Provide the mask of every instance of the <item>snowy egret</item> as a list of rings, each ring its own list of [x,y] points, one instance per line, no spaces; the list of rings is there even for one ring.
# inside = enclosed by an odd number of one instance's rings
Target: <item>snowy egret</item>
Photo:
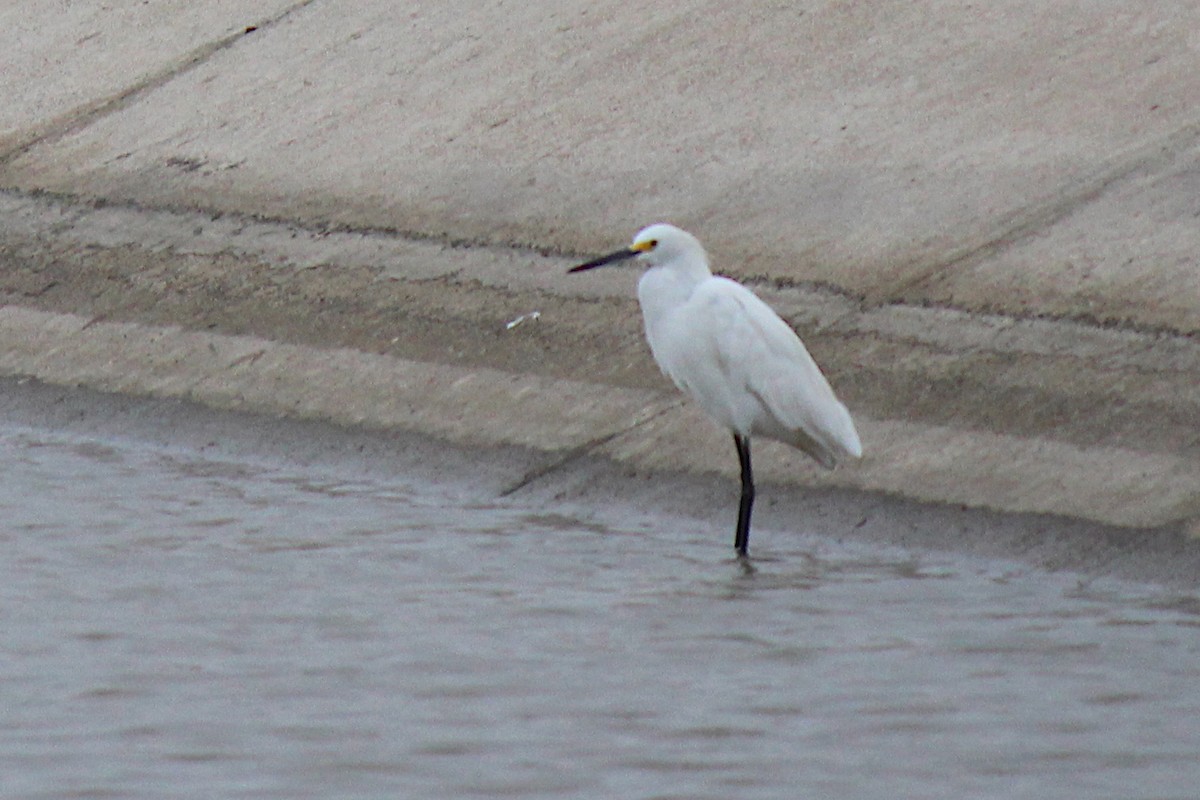
[[[831,470],[841,457],[861,458],[862,446],[851,417],[792,328],[750,290],[735,281],[711,274],[706,252],[694,236],[669,224],[654,224],[638,232],[629,247],[569,269],[573,273],[636,258],[648,265],[637,289],[650,351],[662,371],[733,435],[741,470],[741,494],[734,546],[741,557],[747,554],[751,513],[755,494],[749,441],[754,433],[795,446]]]

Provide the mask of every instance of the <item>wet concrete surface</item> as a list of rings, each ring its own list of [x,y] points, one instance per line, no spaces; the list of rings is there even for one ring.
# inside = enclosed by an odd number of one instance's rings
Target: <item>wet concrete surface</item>
[[[1200,599],[1192,586],[1139,583],[1075,571],[1048,572],[1025,562],[885,541],[878,530],[930,521],[882,500],[865,509],[859,493],[816,493],[801,510],[785,495],[763,508],[750,567],[731,557],[725,514],[698,502],[694,480],[647,482],[593,463],[504,495],[512,474],[529,469],[529,452],[456,450],[431,440],[214,411],[191,405],[0,381],[0,508],[4,516],[0,595],[6,628],[0,670],[11,695],[0,713],[0,788],[9,799],[72,796],[265,798],[578,796],[709,797],[1148,798],[1186,800],[1195,794],[1200,703]],[[927,531],[928,538],[1004,536],[1004,522],[963,513],[957,530]],[[1045,524],[1038,541],[1072,537],[1063,525]]]
[[[489,495],[545,503],[569,502],[603,509],[616,503],[638,515],[663,514],[713,526],[715,543],[724,549],[731,546],[737,491],[736,474],[713,471],[673,471],[616,460],[597,450],[582,448],[567,457],[529,445],[487,445],[393,427],[380,429],[299,419],[292,415],[226,410],[179,398],[155,399],[12,378],[0,380],[0,424],[61,432],[66,435],[131,441],[239,462],[291,463],[368,476],[401,475],[433,485],[467,481]],[[770,530],[806,533],[816,523],[833,539],[924,551],[1016,560],[1038,569],[1142,581],[1183,588],[1200,587],[1200,542],[1181,529],[1132,529],[1054,515],[1001,513],[967,507],[915,502],[899,496],[826,486],[800,486],[763,480],[755,510],[754,554],[767,555],[776,543]]]
[[[602,455],[660,471],[733,470],[726,437],[694,413],[654,367],[643,338],[633,292],[636,270],[592,277],[564,275],[572,259],[525,250],[453,246],[377,232],[312,230],[284,222],[103,204],[94,207],[50,196],[0,192],[0,301],[0,367],[8,374],[142,394],[179,396],[215,404],[471,438],[486,445],[535,442],[567,459],[584,443],[613,439]],[[844,486],[935,502],[1020,512],[1050,513],[1143,530],[1200,525],[1200,442],[1194,422],[1200,412],[1200,345],[1188,337],[1099,327],[1063,320],[1019,319],[909,306],[863,307],[858,301],[817,288],[763,282],[753,287],[795,325],[856,417],[868,456],[860,463],[827,475],[785,452],[765,450],[762,465],[772,480],[804,486]]]

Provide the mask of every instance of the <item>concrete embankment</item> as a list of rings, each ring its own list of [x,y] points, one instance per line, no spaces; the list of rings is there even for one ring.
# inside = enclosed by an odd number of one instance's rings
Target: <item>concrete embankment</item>
[[[6,105],[0,117],[0,367],[6,375],[374,429],[407,430],[465,446],[519,447],[537,455],[512,476],[508,489],[552,478],[586,456],[654,475],[733,473],[728,443],[658,377],[641,338],[631,272],[566,277],[572,259],[621,245],[640,224],[666,218],[701,235],[718,269],[748,282],[795,325],[858,419],[868,458],[827,475],[784,448],[762,447],[763,482],[927,503],[931,515],[965,507],[1036,516],[1106,537],[1123,528],[1132,542],[1195,534],[1200,516],[1200,191],[1200,123],[1192,102],[1200,90],[1200,10],[1183,2],[1117,14],[1081,3],[1024,3],[998,10],[929,2],[894,8],[691,2],[653,13],[633,3],[397,8],[391,3],[227,3],[117,10],[86,1],[57,16],[41,1],[0,25]]]

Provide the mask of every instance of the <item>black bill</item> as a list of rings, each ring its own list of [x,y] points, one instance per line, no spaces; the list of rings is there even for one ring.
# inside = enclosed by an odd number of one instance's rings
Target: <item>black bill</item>
[[[629,248],[624,248],[586,263],[576,266],[568,270],[569,273],[573,273],[587,270],[630,259],[639,255],[639,251]]]

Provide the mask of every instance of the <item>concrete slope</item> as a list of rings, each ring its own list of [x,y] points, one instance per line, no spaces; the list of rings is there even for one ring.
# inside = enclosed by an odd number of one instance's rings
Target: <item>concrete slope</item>
[[[1088,2],[816,4],[684,2],[659,9],[626,2],[393,4],[273,3],[223,2],[164,16],[152,5],[121,10],[85,0],[58,17],[41,7],[37,36],[18,20],[0,27],[6,97],[0,160],[0,289],[12,315],[5,343],[14,355],[40,324],[60,338],[36,339],[55,352],[89,354],[50,369],[31,351],[5,362],[8,372],[150,393],[221,381],[212,364],[175,350],[180,377],[123,381],[137,329],[93,340],[85,323],[143,326],[151,339],[191,331],[340,353],[303,374],[326,393],[357,409],[387,394],[353,378],[356,352],[397,360],[394,369],[472,388],[480,413],[454,421],[453,394],[402,395],[425,410],[392,422],[443,434],[473,423],[498,443],[530,444],[532,435],[481,421],[515,419],[582,386],[599,387],[595,427],[542,442],[547,453],[598,452],[660,471],[726,465],[722,435],[694,422],[648,362],[632,300],[632,273],[564,277],[569,258],[621,245],[641,223],[666,218],[692,229],[709,245],[718,269],[748,280],[796,325],[862,423],[869,458],[861,466],[822,477],[783,450],[763,458],[777,481],[827,482],[928,500],[1058,514],[1138,527],[1193,525],[1200,514],[1200,386],[1197,189],[1200,166],[1200,6],[1176,1],[1123,9]],[[255,358],[222,367],[268,411],[287,408],[265,396],[279,380]],[[493,381],[532,382],[515,395],[487,393]]]
[[[1087,2],[1022,2],[994,8],[929,0],[910,4],[729,4],[695,0],[653,10],[640,3],[481,4],[459,1],[417,8],[376,1],[352,5],[315,1],[213,52],[203,61],[98,121],[14,158],[0,174],[3,184],[178,207],[199,207],[492,243],[517,243],[572,252],[596,250],[651,220],[666,218],[700,231],[721,264],[733,273],[824,283],[879,301],[942,299],[1001,312],[1038,313],[1040,289],[1054,294],[1050,310],[1191,332],[1196,321],[1179,299],[1197,300],[1194,288],[1156,277],[1197,244],[1192,219],[1189,182],[1168,177],[1197,168],[1200,6],[1170,1],[1126,10]],[[1066,240],[1083,238],[1079,226],[1125,245],[990,262],[989,256],[1049,231]],[[1152,207],[1161,222],[1147,238],[1130,209]],[[1116,208],[1080,215],[1077,208],[1120,191]]]

